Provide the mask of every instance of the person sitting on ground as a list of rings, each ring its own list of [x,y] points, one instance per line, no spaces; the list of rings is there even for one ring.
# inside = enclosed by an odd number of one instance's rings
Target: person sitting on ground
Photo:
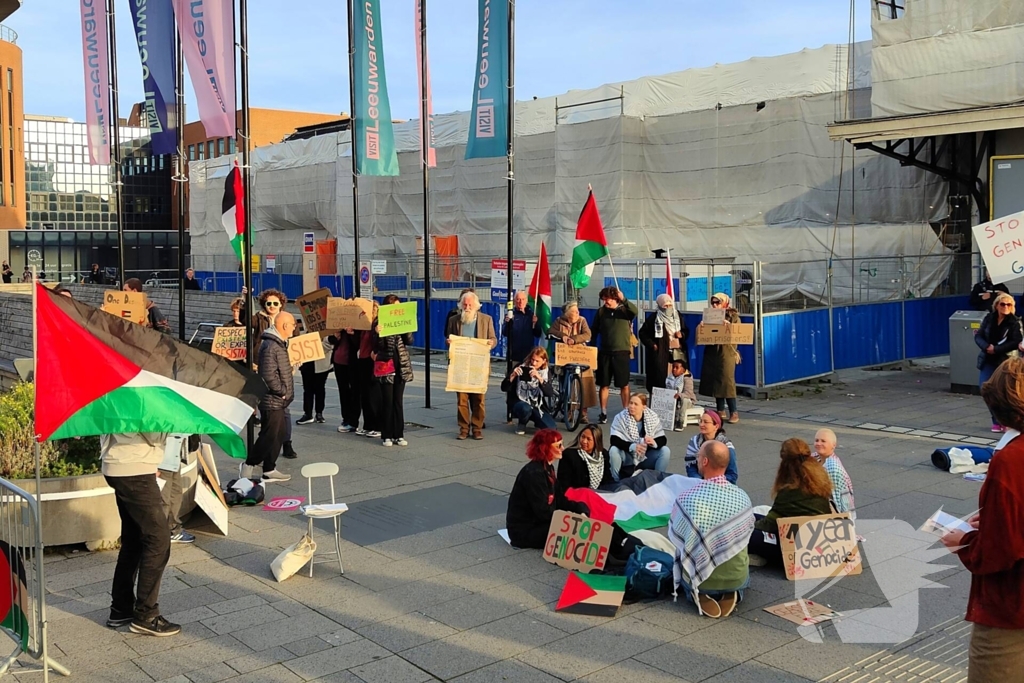
[[[850,514],[851,519],[856,519],[855,504],[852,480],[847,471],[835,453],[837,445],[837,438],[833,430],[824,427],[816,432],[814,444],[815,457],[824,467],[829,476],[832,486],[832,505],[837,512]]]
[[[693,377],[689,370],[687,361],[682,359],[672,361],[671,374],[666,378],[665,388],[672,390],[675,396],[674,431],[684,431],[686,413],[696,404],[696,396],[694,392]]]
[[[276,469],[276,462],[288,434],[289,424],[287,409],[294,398],[293,370],[287,348],[287,340],[291,338],[296,326],[294,316],[284,310],[275,316],[274,325],[264,332],[258,354],[259,375],[267,385],[268,391],[260,400],[261,425],[259,435],[245,462],[240,465],[239,477],[252,479],[256,465],[262,465],[263,471],[262,478],[264,482],[285,482],[290,480],[290,476]]]
[[[147,298],[147,306],[148,326],[166,334],[171,334],[171,328],[167,318],[153,301]],[[143,293],[143,283],[137,278],[130,278],[124,284],[123,291],[127,291]]]
[[[717,411],[706,409],[700,419],[698,425],[699,432],[688,443],[685,459],[686,473],[688,477],[696,478],[700,477],[697,465],[697,455],[701,447],[708,441],[715,440],[724,444],[727,448],[730,456],[725,475],[729,482],[735,484],[738,480],[738,468],[735,448],[733,444],[726,436],[721,417]]]
[[[708,440],[697,454],[697,468],[704,480],[681,495],[672,507],[668,537],[676,547],[674,570],[676,590],[682,589],[688,601],[697,605],[699,613],[712,618],[728,616],[742,599],[744,590],[749,584],[748,543],[755,524],[750,497],[741,489],[728,481],[724,476],[730,460],[729,449],[720,441]]]
[[[185,270],[184,285],[185,290],[201,291],[202,287],[199,281],[195,277],[195,272],[191,267]]]
[[[602,429],[596,425],[588,425],[583,428],[572,445],[564,453],[558,467],[556,490],[557,501],[565,500],[565,492],[571,488],[588,488],[594,490],[611,485],[614,481],[611,472],[608,452],[604,448]]]
[[[609,457],[611,473],[614,481],[618,482],[621,478],[631,476],[636,469],[652,469],[658,472],[666,472],[671,456],[671,451],[667,444],[667,439],[659,417],[654,411],[647,407],[647,396],[643,394],[635,394],[630,398],[626,409],[619,413],[613,420],[611,429]]]
[[[526,454],[530,461],[519,471],[509,497],[506,518],[507,530],[512,547],[544,549],[552,517],[556,508],[556,475],[554,463],[562,458],[563,442],[561,434],[556,429],[540,429],[527,443]],[[566,511],[586,513],[586,508],[582,504],[565,501]]]
[[[511,413],[517,421],[516,434],[523,435],[528,422],[532,421],[537,428],[556,429],[555,421],[547,411],[545,400],[553,395],[553,389],[549,375],[547,351],[542,347],[535,347],[527,356],[521,364],[514,367],[507,378],[501,382],[501,390],[510,397]]]
[[[783,442],[780,451],[780,462],[772,489],[773,505],[767,515],[755,515],[755,530],[751,535],[748,548],[750,564],[754,566],[782,566],[782,555],[778,535],[778,518],[824,515],[831,513],[832,485],[827,472],[812,454],[808,445],[801,439],[792,438]]]

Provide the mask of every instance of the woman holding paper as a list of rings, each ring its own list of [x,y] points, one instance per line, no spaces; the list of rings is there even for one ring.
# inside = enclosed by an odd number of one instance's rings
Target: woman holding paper
[[[414,379],[411,361],[407,346],[412,343],[412,333],[379,337],[379,322],[376,318],[373,322],[373,332],[376,339],[373,356],[374,364],[374,375],[380,386],[381,396],[380,428],[383,447],[407,446],[408,442],[404,437],[404,393],[406,384]],[[382,306],[400,303],[398,295],[390,294],[383,299]]]
[[[707,344],[704,348],[699,390],[701,396],[715,397],[717,412],[724,417],[726,405],[730,413],[727,420],[731,425],[739,422],[736,399],[735,366],[740,360],[737,346],[733,344]],[[710,308],[725,309],[725,322],[729,324],[740,322],[739,314],[731,305],[731,298],[723,293],[715,293],[710,300]]]
[[[675,358],[683,359],[688,357],[687,339],[688,329],[680,312],[675,308],[673,298],[667,294],[660,294],[656,301],[658,309],[648,315],[638,334],[638,338],[646,350],[645,362],[646,384],[648,393],[653,395],[653,388],[664,388],[670,365]]]

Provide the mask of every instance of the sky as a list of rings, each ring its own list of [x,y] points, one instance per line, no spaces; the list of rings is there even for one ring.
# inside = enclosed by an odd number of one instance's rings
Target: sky
[[[515,79],[517,100],[559,95],[569,90],[763,56],[779,55],[832,43],[847,43],[850,36],[850,8],[848,2],[800,0],[652,0],[628,2],[605,0],[520,0],[516,7]],[[349,112],[346,9],[343,0],[248,0],[251,106],[329,113]],[[25,113],[84,118],[84,86],[78,1],[72,0],[24,0],[22,8],[3,22],[17,32],[24,59]],[[476,49],[477,5],[476,0],[426,0],[429,56],[435,114],[470,109]],[[414,40],[414,0],[381,0],[385,64],[393,119],[419,118]],[[127,117],[133,103],[142,99],[142,76],[127,0],[115,0],[120,114]],[[870,6],[868,0],[856,0],[855,40],[870,40]],[[193,92],[189,83],[186,96],[188,120],[196,120]]]

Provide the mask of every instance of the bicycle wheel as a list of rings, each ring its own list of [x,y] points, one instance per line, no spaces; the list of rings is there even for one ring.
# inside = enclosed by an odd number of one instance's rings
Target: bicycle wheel
[[[570,431],[574,431],[578,426],[582,417],[584,395],[581,378],[578,373],[573,373],[569,378],[568,389],[566,399],[564,403],[565,409],[565,420],[566,428]]]
[[[562,416],[563,404],[562,379],[558,378],[551,382],[552,395],[544,399],[549,413],[556,422]]]

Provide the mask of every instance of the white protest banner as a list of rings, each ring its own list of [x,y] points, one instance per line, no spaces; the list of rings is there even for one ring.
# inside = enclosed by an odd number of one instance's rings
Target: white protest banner
[[[671,431],[674,426],[674,419],[676,403],[675,391],[665,388],[654,387],[652,390],[651,403],[650,407],[658,416],[665,431]]]
[[[993,283],[998,284],[1020,277],[1024,274],[1024,211],[984,223],[973,227],[973,233]]]
[[[452,335],[450,339],[449,356],[449,364],[447,373],[446,392],[452,392],[478,394],[486,394],[490,369],[490,342],[486,339],[478,339]]]

